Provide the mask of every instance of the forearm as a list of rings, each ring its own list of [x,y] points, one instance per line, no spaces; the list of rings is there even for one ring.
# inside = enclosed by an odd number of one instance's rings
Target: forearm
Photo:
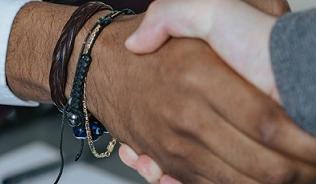
[[[49,74],[52,61],[52,57],[53,51],[62,30],[67,21],[76,8],[71,6],[59,5],[48,3],[34,2],[24,6],[17,15],[11,32],[7,56],[6,73],[8,83],[12,91],[21,99],[38,101],[45,103],[52,103],[49,82]],[[90,111],[103,122],[111,122],[115,115],[111,114],[111,109],[125,104],[121,104],[115,101],[119,95],[116,89],[120,88],[122,94],[127,87],[124,84],[124,78],[130,69],[127,58],[133,54],[127,51],[124,46],[124,41],[131,32],[136,29],[142,18],[142,14],[131,18],[119,18],[104,30],[98,39],[92,52],[93,61],[91,64],[87,79],[87,86],[88,106]],[[73,51],[68,68],[68,78],[66,88],[66,96],[69,96],[80,51],[84,40],[90,30],[98,18],[107,14],[109,12],[101,12],[90,19],[77,36]],[[139,69],[134,67],[132,72],[140,73]],[[107,115],[105,120],[105,114]]]
[[[52,61],[52,54],[63,27],[72,14],[76,7],[61,5],[57,5],[49,3],[43,3],[36,2],[25,5],[16,16],[10,37],[7,59],[6,70],[7,79],[10,87],[14,93],[22,99],[38,101],[47,103],[51,102],[49,83],[49,73]],[[85,37],[99,16],[106,14],[108,12],[101,12],[90,20],[80,32],[76,39],[75,47],[68,67],[68,77],[66,94],[69,94],[80,49]],[[96,46],[93,52],[94,61],[92,65],[96,65],[111,68],[114,61],[101,57],[106,57],[108,51],[109,56],[116,53],[120,50],[108,50],[99,44],[103,42],[104,36],[101,35],[97,42]],[[124,36],[124,31],[121,35],[110,35],[116,37],[120,37]],[[92,66],[89,75],[94,72],[95,67]],[[108,29],[106,29],[102,32],[105,34],[109,33]],[[113,42],[105,43],[110,46]],[[90,85],[88,90],[95,87]],[[133,22],[137,25],[137,18]],[[101,63],[98,60],[106,61]]]
[[[21,98],[28,100],[32,100],[44,102],[51,102],[49,84],[48,82],[50,68],[52,61],[52,54],[59,35],[61,32],[63,26],[74,10],[74,8],[44,3],[39,3],[30,3],[24,6],[17,15],[11,32],[7,56],[6,73],[9,85],[14,93]]]

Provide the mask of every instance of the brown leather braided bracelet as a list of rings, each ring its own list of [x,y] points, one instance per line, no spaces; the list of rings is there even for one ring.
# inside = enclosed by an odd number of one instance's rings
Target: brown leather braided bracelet
[[[67,99],[65,95],[65,90],[67,81],[67,77],[68,73],[67,71],[70,58],[74,47],[75,39],[77,35],[87,21],[94,15],[98,12],[105,10],[113,10],[112,7],[101,2],[89,2],[84,4],[77,9],[72,15],[69,20],[64,27],[59,40],[58,41],[54,50],[53,55],[52,63],[49,80],[51,92],[51,96],[53,101],[61,112],[67,102]]]
[[[55,47],[52,58],[52,63],[50,73],[49,83],[51,92],[51,97],[53,101],[59,110],[64,113],[64,109],[67,103],[67,99],[65,94],[65,90],[67,81],[68,70],[68,64],[73,50],[76,37],[85,24],[92,16],[101,11],[108,10],[114,11],[110,6],[105,4],[101,2],[88,2],[88,3],[81,5],[72,15],[66,24],[63,29],[60,37]],[[63,146],[64,119],[63,117],[60,139],[60,148],[61,164],[59,172],[54,184],[58,183],[62,175],[64,166]],[[81,151],[77,154],[76,159],[77,160],[79,159],[82,153],[83,147],[83,138],[81,141]]]

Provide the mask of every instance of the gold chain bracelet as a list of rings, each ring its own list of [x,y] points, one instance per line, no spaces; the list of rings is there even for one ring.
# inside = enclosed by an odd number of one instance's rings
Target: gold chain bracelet
[[[85,127],[87,136],[87,140],[91,153],[97,158],[106,158],[110,156],[114,149],[117,142],[117,140],[116,138],[112,138],[112,140],[108,143],[106,151],[102,153],[98,153],[94,144],[90,127],[89,115],[87,106],[86,87],[86,79],[85,81],[84,87],[83,102],[82,100],[83,105],[83,109],[85,121]]]

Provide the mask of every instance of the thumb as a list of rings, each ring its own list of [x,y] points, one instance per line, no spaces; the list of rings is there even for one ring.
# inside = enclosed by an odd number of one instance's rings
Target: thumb
[[[164,18],[159,15],[150,16],[153,14],[149,15],[146,15],[143,21],[137,30],[129,37],[125,43],[125,46],[131,51],[135,53],[140,54],[150,53],[156,50],[168,39],[169,35],[166,28],[166,24],[164,22]]]

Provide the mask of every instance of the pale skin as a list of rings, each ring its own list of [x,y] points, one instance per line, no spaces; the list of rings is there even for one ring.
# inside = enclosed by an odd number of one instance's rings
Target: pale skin
[[[152,3],[145,17],[137,31],[126,41],[126,47],[135,53],[144,54],[153,52],[163,45],[164,42],[171,37],[185,37],[202,39],[210,45],[224,60],[229,65],[240,74],[263,91],[280,103],[270,63],[269,44],[270,33],[277,18],[264,13],[239,0],[226,0],[222,1],[212,0],[200,0],[196,1],[192,0],[177,1],[159,0]],[[271,4],[272,1],[266,1],[266,4]],[[195,14],[197,10],[200,14]]]
[[[272,28],[278,16],[287,10],[287,4],[281,1],[265,1],[258,3],[260,1],[249,1],[247,2],[262,10],[269,13],[270,15],[263,13],[241,1],[228,0],[224,1],[200,0],[177,0],[173,1],[163,0],[156,0],[149,8],[143,21],[137,30],[128,39],[125,43],[126,47],[133,52],[139,54],[147,54],[155,51],[161,47],[170,37],[181,37],[198,38],[203,40],[219,53],[226,63],[242,76],[276,101],[281,104],[280,98],[278,93],[273,74],[270,60],[269,47],[269,39]],[[137,155],[128,145],[123,145],[120,149],[120,156],[124,163],[138,171],[147,181],[154,183],[158,182],[162,184],[177,184],[181,182],[169,176],[164,174],[156,162],[147,155]],[[198,15],[195,14],[198,10]]]
[[[219,184],[241,183],[246,184],[270,183],[275,184],[292,182],[306,184],[316,180],[316,139],[298,128],[276,102],[247,82],[225,65],[223,60],[203,41],[188,39],[170,39],[161,49],[149,55],[136,55],[128,51],[124,46],[125,39],[140,25],[143,15],[118,19],[102,32],[92,53],[93,60],[87,80],[87,88],[88,108],[108,129],[114,137],[134,148],[138,154],[147,154],[159,164],[164,172],[184,183]],[[51,103],[48,75],[54,46],[62,29],[75,7],[36,2],[27,4],[17,15],[10,37],[6,69],[8,83],[13,92],[22,99]],[[70,63],[66,96],[69,93],[80,48],[87,33],[98,17],[108,12],[104,12],[93,17],[77,37],[74,51]]]

